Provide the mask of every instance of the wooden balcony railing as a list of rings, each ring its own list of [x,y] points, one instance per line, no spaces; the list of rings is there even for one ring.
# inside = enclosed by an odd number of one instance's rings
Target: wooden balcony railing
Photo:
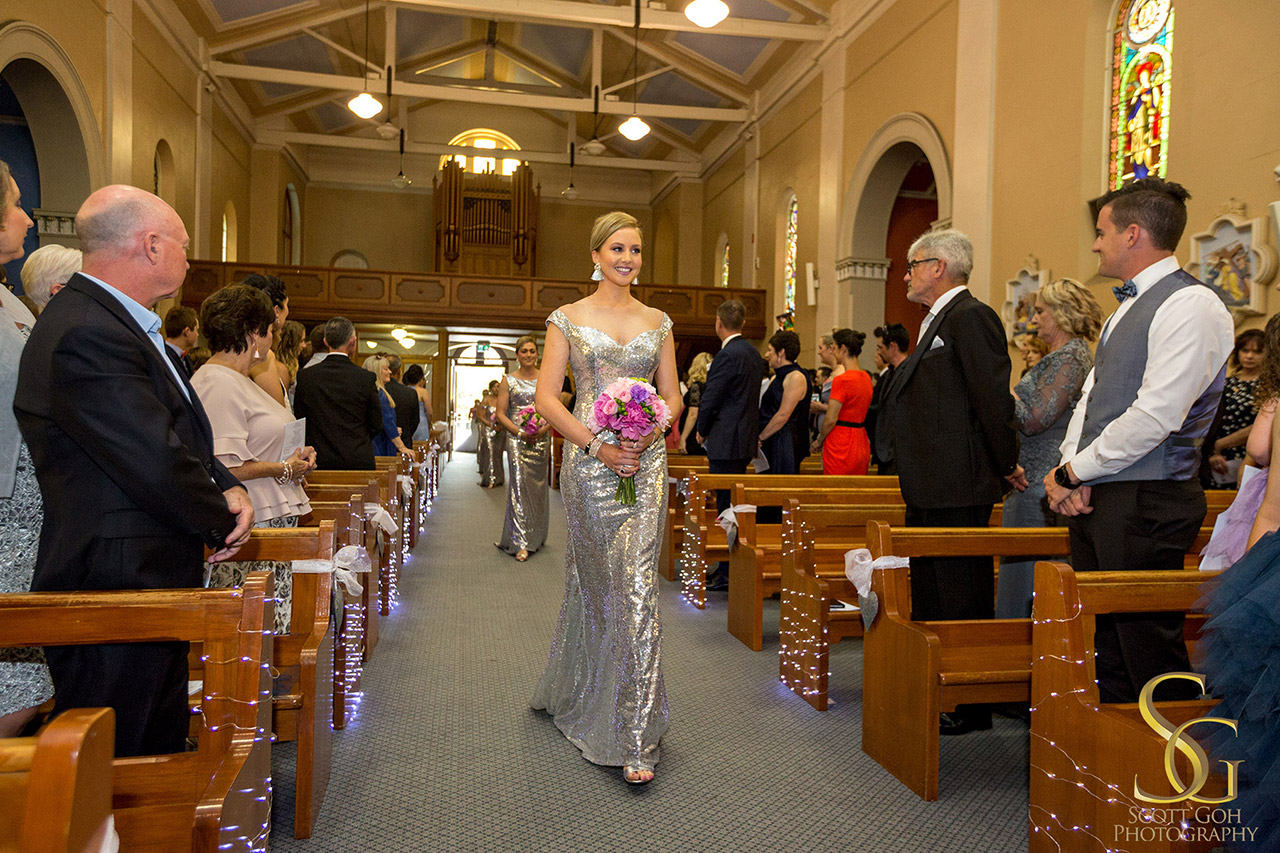
[[[539,328],[553,309],[586,296],[593,285],[587,282],[545,279],[483,277],[439,274],[191,260],[180,302],[196,309],[210,293],[255,272],[278,276],[288,287],[291,318],[316,322],[339,314],[358,322],[385,322],[484,327]],[[640,301],[667,312],[678,330],[683,328],[703,337],[713,335],[715,310],[724,299],[741,298],[747,309],[745,337],[758,339],[766,336],[766,291],[756,290],[645,284],[632,289]]]

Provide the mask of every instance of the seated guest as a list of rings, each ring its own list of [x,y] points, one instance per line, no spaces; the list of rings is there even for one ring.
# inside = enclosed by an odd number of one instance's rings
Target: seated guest
[[[803,459],[809,455],[808,408],[802,404],[809,399],[811,386],[807,372],[793,362],[800,352],[800,341],[796,332],[784,330],[775,333],[770,339],[764,355],[775,374],[766,388],[760,403],[760,426],[759,443],[769,464],[768,474],[796,474]]]
[[[246,486],[255,512],[255,528],[297,527],[299,516],[311,510],[301,482],[315,466],[315,451],[309,447],[297,447],[284,459],[285,426],[296,419],[249,377],[252,365],[263,361],[270,347],[274,316],[267,296],[247,285],[231,285],[210,295],[201,306],[200,322],[213,354],[191,380],[208,413],[213,432],[215,457]],[[289,562],[225,562],[213,564],[209,587],[240,587],[249,571],[271,568],[275,574],[275,632],[289,632],[292,572]]]
[[[829,475],[866,475],[870,460],[870,447],[865,425],[866,416],[873,394],[872,382],[869,375],[859,367],[858,360],[866,334],[846,328],[835,331],[833,338],[837,357],[844,370],[833,378],[829,394],[827,414],[820,434],[812,449],[822,454],[823,473]]]
[[[306,418],[306,443],[315,447],[318,467],[325,470],[372,470],[376,468],[371,437],[383,430],[383,417],[374,377],[352,362],[358,343],[354,325],[346,317],[333,317],[325,324],[324,339],[325,351],[317,353],[298,375],[294,403],[297,418]]]
[[[386,385],[391,377],[390,361],[385,356],[373,355],[365,359],[363,368],[374,375],[380,405],[382,420],[382,429],[372,437],[374,456],[393,456],[398,453],[412,454],[401,438],[396,416],[396,404],[386,389]]]
[[[288,392],[291,379],[278,363],[274,352],[269,347],[262,360],[254,365],[251,371],[251,378],[277,402],[286,407],[292,409]],[[263,292],[269,297],[273,309],[274,319],[271,332],[273,341],[279,339],[282,326],[287,320],[289,309],[287,289],[283,281],[276,276],[252,274],[245,278],[243,283]]]
[[[5,534],[0,540],[0,593],[25,593],[30,589],[41,528],[42,505],[40,489],[28,449],[22,437],[12,407],[19,362],[35,318],[7,287],[0,286],[0,528]],[[14,737],[34,718],[38,707],[52,696],[53,688],[42,650],[38,647],[0,649],[0,737]],[[20,193],[7,165],[0,160],[0,264],[19,258],[24,254],[24,240],[32,222],[20,205]],[[28,268],[39,252],[33,253],[23,268],[24,285]],[[75,270],[79,269],[79,251],[65,250],[74,254]],[[51,264],[48,252],[40,264],[47,270]]]
[[[195,310],[185,306],[175,306],[167,312],[164,324],[165,346],[182,365],[187,377],[189,378],[194,373],[186,353],[197,343],[199,335],[199,320]]]
[[[63,288],[73,274],[80,271],[82,262],[82,255],[80,250],[53,244],[39,248],[30,254],[24,263],[21,272],[24,293],[38,308],[43,309],[53,295]]]
[[[1048,507],[1043,478],[1059,461],[1059,450],[1086,377],[1094,364],[1089,344],[1097,339],[1102,323],[1102,309],[1090,292],[1077,281],[1063,278],[1042,287],[1037,293],[1034,311],[1038,325],[1038,339],[1044,343],[1049,353],[1035,363],[1014,388],[1016,423],[1022,438],[1019,456],[1020,473],[1015,471],[1015,490],[1004,500],[1002,522],[1003,527],[1047,527],[1061,525],[1059,517]],[[1035,560],[1002,560],[996,598],[996,618],[1030,618]]]

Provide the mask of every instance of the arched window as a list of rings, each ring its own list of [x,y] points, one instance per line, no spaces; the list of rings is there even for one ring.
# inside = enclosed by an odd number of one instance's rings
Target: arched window
[[[457,135],[448,144],[484,149],[490,149],[496,151],[493,157],[477,155],[469,157],[463,154],[441,156],[440,169],[451,158],[460,164],[463,170],[478,174],[499,171],[504,175],[512,175],[519,165],[519,159],[511,158],[496,158],[496,152],[500,150],[520,151],[520,147],[512,138],[498,131],[484,128],[476,128]]]
[[[301,209],[297,191],[293,183],[286,184],[281,220],[282,234],[281,253],[282,263],[297,265],[301,263],[301,241],[296,237],[300,232]]]
[[[1150,176],[1164,177],[1167,171],[1174,15],[1173,0],[1122,0],[1119,6],[1112,35],[1112,73],[1109,154],[1109,188],[1114,189],[1134,180]]]
[[[793,195],[790,200],[787,209],[784,278],[785,311],[794,315],[796,307],[796,279],[798,231],[797,227],[798,211],[798,199]]]
[[[221,261],[226,262],[233,262],[237,261],[238,224],[236,211],[233,202],[228,201],[225,206],[222,223]]]
[[[171,148],[165,139],[160,139],[157,144],[153,157],[153,193],[171,205],[175,203],[174,192],[174,160]]]
[[[719,287],[729,288],[730,268],[730,245],[726,238],[723,247],[721,266],[719,280]]]

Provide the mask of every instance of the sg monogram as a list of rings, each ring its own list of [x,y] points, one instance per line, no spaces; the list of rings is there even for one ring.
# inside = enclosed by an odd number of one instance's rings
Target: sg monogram
[[[1236,799],[1240,760],[1222,761],[1227,767],[1227,792],[1224,798],[1206,798],[1198,796],[1208,779],[1210,771],[1209,760],[1204,750],[1195,740],[1185,733],[1188,728],[1198,723],[1208,723],[1226,726],[1237,732],[1237,720],[1208,717],[1195,718],[1175,727],[1155,707],[1153,692],[1158,685],[1169,680],[1185,680],[1195,682],[1203,692],[1205,680],[1203,675],[1183,672],[1165,673],[1152,679],[1144,687],[1139,698],[1140,713],[1147,724],[1167,741],[1163,759],[1165,773],[1174,790],[1173,796],[1157,796],[1146,793],[1140,788],[1136,773],[1134,778],[1133,795],[1138,800],[1149,803],[1168,804],[1186,800],[1207,804],[1220,804]],[[1189,785],[1184,785],[1175,765],[1176,752],[1181,752],[1190,763],[1193,775]]]

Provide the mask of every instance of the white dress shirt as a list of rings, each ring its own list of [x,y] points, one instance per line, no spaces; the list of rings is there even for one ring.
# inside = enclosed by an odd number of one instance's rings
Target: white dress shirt
[[[1075,479],[1085,482],[1122,471],[1146,455],[1183,424],[1193,404],[1215,378],[1233,348],[1233,319],[1217,295],[1208,287],[1184,287],[1170,296],[1154,314],[1148,334],[1148,358],[1136,400],[1123,414],[1107,425],[1089,446],[1078,450],[1088,399],[1095,382],[1095,370],[1089,371],[1060,449],[1063,464],[1069,462]],[[1103,326],[1103,341],[1133,303],[1159,281],[1181,268],[1176,257],[1168,256],[1133,276],[1138,295],[1123,302]]]
[[[959,296],[961,292],[968,292],[967,286],[961,285],[946,291],[937,298],[926,315],[921,324],[919,333],[917,337],[917,343],[923,338],[933,320],[949,302]]]
[[[117,300],[155,347],[186,399],[190,402],[190,394],[187,389],[186,377],[180,374],[177,368],[167,353],[167,345],[160,332],[162,320],[155,312],[139,303],[131,297],[104,281],[86,273],[80,272],[84,277],[97,284]]]
[[[737,337],[741,337],[741,333],[733,333],[725,338],[722,342],[721,349],[722,349],[732,340]]]

